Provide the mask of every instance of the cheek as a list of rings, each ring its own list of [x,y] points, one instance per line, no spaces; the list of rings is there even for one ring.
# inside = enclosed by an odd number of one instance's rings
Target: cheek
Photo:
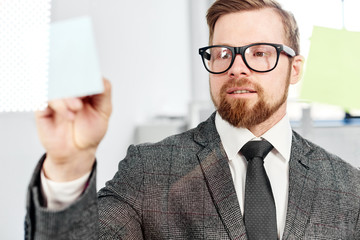
[[[221,80],[213,77],[211,78],[210,79],[210,89],[212,94],[216,96],[217,95],[219,94],[220,90],[223,85]]]
[[[284,67],[277,67],[275,70],[271,72],[273,75],[269,76],[269,77],[266,82],[265,86],[263,86],[265,94],[274,99],[277,99],[283,96],[284,93],[288,87],[289,83],[288,84],[289,78],[289,70],[284,63]]]
[[[267,94],[271,99],[276,100],[282,97],[285,89],[284,84],[282,84],[278,83],[268,87],[269,91],[267,91],[268,92]],[[265,91],[266,93],[266,89]]]
[[[268,102],[275,102],[282,97],[285,90],[285,79],[277,79],[272,78],[265,81],[263,82],[265,83],[260,85],[262,89],[262,97]]]

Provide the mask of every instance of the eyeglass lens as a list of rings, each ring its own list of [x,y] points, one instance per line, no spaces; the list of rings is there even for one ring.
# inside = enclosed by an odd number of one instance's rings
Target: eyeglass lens
[[[254,45],[247,48],[244,53],[244,57],[246,62],[249,67],[256,71],[267,71],[271,69],[276,65],[278,56],[277,55],[277,51],[275,47],[270,45]],[[211,72],[218,73],[226,71],[232,63],[233,59],[233,53],[231,49],[226,47],[212,47],[207,49],[203,56],[206,66]]]

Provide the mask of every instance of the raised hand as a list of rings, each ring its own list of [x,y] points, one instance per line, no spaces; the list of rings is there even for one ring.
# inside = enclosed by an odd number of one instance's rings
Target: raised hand
[[[50,101],[46,110],[41,112],[36,112],[36,119],[39,137],[46,150],[47,154],[43,167],[46,177],[55,181],[69,181],[80,177],[91,170],[95,160],[95,153],[98,146],[107,131],[109,119],[112,111],[111,98],[111,85],[108,80],[103,79],[105,91],[101,94],[79,98],[65,99]]]

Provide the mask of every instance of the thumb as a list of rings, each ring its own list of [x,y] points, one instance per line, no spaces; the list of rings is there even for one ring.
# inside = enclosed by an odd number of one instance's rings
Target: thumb
[[[98,112],[108,119],[110,116],[112,111],[111,94],[111,85],[110,81],[105,78],[103,78],[104,90],[104,92],[100,94],[96,95],[94,95],[92,101],[93,101],[94,107]]]

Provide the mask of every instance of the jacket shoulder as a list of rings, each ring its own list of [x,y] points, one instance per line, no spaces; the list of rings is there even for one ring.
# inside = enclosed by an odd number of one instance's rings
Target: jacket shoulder
[[[198,149],[207,144],[216,141],[220,141],[220,139],[216,129],[214,120],[215,118],[215,112],[205,121],[200,123],[197,127],[188,130],[178,134],[172,135],[158,142],[152,143],[143,143],[136,146],[139,150],[143,150],[152,149],[154,150],[159,149],[163,150],[167,148],[178,148],[187,149],[191,151],[191,149]]]
[[[296,143],[292,150],[299,151],[299,147],[303,149],[301,150],[306,152],[303,154],[307,157],[310,165],[317,166],[318,169],[323,178],[330,179],[345,187],[346,185],[354,190],[355,189],[360,198],[360,187],[358,183],[360,182],[360,169],[356,167],[351,165],[350,163],[313,142],[302,137],[297,133],[293,131],[293,144]]]

